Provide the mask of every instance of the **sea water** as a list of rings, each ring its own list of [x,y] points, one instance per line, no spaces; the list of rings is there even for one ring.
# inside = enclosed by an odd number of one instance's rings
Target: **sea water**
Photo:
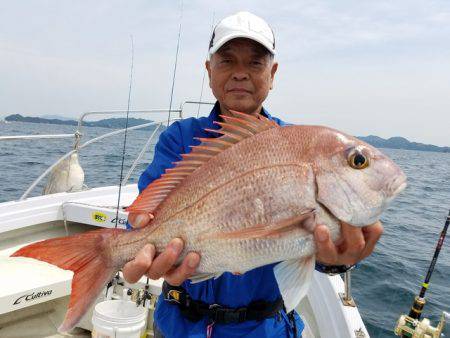
[[[404,170],[408,177],[408,187],[392,204],[382,217],[385,231],[374,252],[370,257],[361,262],[352,275],[353,294],[364,321],[372,337],[394,337],[392,331],[400,314],[408,312],[424,278],[450,206],[450,154],[403,150],[381,149],[388,155]],[[52,140],[32,140],[0,142],[0,202],[18,199],[28,187],[45,169],[73,147],[73,139],[54,139]],[[123,133],[88,146],[80,151],[80,162],[85,171],[85,183],[90,187],[118,184],[120,175],[123,140]],[[436,324],[443,310],[450,312],[450,233],[442,250],[430,283],[424,314]],[[73,126],[24,123],[0,124],[0,135],[12,135],[62,133],[73,133]],[[124,172],[126,172],[152,132],[139,130],[128,133]],[[136,183],[140,174],[151,160],[153,143],[131,177],[129,183]],[[104,128],[84,128],[82,142],[111,131]],[[32,192],[31,196],[41,195],[45,180]]]

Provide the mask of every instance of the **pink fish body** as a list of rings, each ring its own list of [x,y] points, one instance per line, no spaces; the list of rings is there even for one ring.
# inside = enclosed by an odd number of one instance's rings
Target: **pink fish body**
[[[376,222],[388,204],[406,185],[406,176],[392,161],[375,148],[355,138],[329,128],[316,126],[292,126],[280,127],[264,118],[235,113],[233,117],[223,116],[219,138],[205,139],[163,176],[149,185],[128,210],[152,213],[155,217],[147,228],[131,231],[101,230],[64,238],[46,240],[21,249],[13,255],[40,259],[75,272],[69,309],[60,331],[66,331],[75,325],[110,278],[138,253],[145,244],[152,242],[160,253],[172,238],[181,237],[186,245],[180,260],[191,250],[201,254],[200,266],[191,281],[196,282],[215,277],[226,271],[243,273],[257,267],[277,262],[274,273],[287,308],[293,309],[306,293],[314,266],[315,248],[312,233],[316,224],[327,224],[334,240],[340,236],[340,220],[358,227]]]

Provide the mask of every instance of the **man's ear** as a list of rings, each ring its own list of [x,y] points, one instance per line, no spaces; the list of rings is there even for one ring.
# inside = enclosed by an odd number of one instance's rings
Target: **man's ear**
[[[210,61],[208,60],[205,61],[205,66],[207,70],[209,79],[209,85],[211,88],[211,74]]]
[[[271,70],[271,82],[270,89],[274,88],[273,87],[273,85],[275,74],[278,68],[278,64],[277,62],[273,62]]]

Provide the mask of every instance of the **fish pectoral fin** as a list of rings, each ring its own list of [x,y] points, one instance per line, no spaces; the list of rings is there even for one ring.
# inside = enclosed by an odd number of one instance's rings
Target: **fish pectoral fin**
[[[250,227],[229,232],[219,233],[211,233],[205,236],[202,236],[202,239],[214,240],[215,239],[244,239],[267,238],[276,238],[280,236],[296,229],[302,229],[310,233],[314,230],[315,224],[315,210],[310,210],[306,212],[296,216],[279,221],[273,224],[260,224]]]
[[[199,273],[194,275],[189,278],[193,284],[205,281],[212,278],[216,279],[221,276],[223,272],[219,272],[215,273]]]
[[[281,262],[274,267],[274,272],[276,280],[286,308],[287,313],[291,311],[297,307],[303,297],[307,294],[312,278],[315,266],[315,256],[313,255],[302,259],[294,259]]]

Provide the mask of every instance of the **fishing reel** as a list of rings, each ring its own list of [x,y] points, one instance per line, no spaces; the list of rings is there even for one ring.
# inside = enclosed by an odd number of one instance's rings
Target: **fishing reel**
[[[435,327],[432,326],[429,319],[425,318],[420,321],[423,309],[426,303],[425,294],[429,286],[430,280],[438,257],[440,252],[448,229],[450,225],[450,210],[442,231],[426,276],[421,288],[419,295],[415,297],[413,305],[408,315],[401,315],[394,330],[395,335],[405,338],[442,338],[446,320],[450,318],[450,315],[444,311],[441,317],[439,324]]]
[[[148,309],[154,307],[157,297],[150,292],[150,288],[148,282],[146,283],[128,284],[123,278],[122,274],[117,274],[108,284],[106,287],[106,293],[105,300],[120,299],[135,302],[137,306],[142,306]]]
[[[443,337],[442,333],[445,327],[446,319],[450,319],[450,314],[443,312],[440,320],[437,326],[433,327],[429,319],[425,318],[421,320],[415,319],[407,315],[401,315],[398,321],[394,331],[397,336],[405,337],[410,338],[439,338]]]

